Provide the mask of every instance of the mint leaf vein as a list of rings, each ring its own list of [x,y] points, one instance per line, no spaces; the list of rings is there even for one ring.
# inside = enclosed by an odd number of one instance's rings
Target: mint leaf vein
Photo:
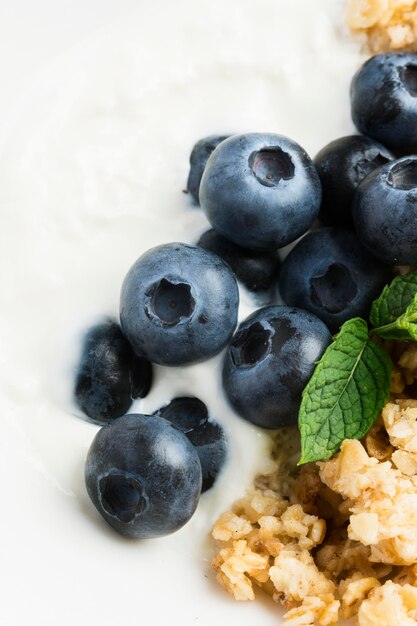
[[[327,349],[317,366],[308,384],[304,390],[299,415],[299,425],[302,443],[302,455],[300,463],[328,459],[339,450],[341,443],[347,438],[359,439],[363,437],[377,418],[380,411],[388,399],[392,366],[390,359],[381,346],[369,339],[366,321],[355,317],[344,324],[335,340]]]

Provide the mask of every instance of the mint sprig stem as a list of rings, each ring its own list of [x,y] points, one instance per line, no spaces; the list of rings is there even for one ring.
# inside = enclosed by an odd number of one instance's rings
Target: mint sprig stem
[[[359,439],[363,437],[378,417],[389,396],[391,375],[393,366],[389,356],[374,338],[408,341],[417,340],[417,270],[404,275],[396,277],[373,303],[370,316],[371,331],[364,319],[354,318],[344,323],[339,332],[318,363],[312,377],[303,392],[299,414],[302,454],[299,464],[313,461],[326,460],[339,450],[341,444],[346,438]]]

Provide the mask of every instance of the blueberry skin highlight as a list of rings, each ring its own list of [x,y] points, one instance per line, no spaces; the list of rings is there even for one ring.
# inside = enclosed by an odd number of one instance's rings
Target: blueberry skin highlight
[[[245,248],[257,250],[268,250],[282,247],[296,239],[307,231],[314,221],[319,211],[321,199],[321,184],[315,167],[305,151],[295,142],[281,135],[255,133],[235,136],[225,140],[214,150],[207,163],[200,186],[200,203],[214,229],[228,239]]]
[[[191,195],[196,205],[200,205],[199,196],[199,189],[202,176],[209,157],[216,147],[223,141],[228,138],[228,135],[212,135],[201,139],[193,147],[190,157],[190,170],[187,183],[187,189]]]
[[[136,356],[118,324],[112,320],[108,320],[91,328],[87,333],[83,341],[82,351],[75,382],[74,393],[75,401],[91,422],[104,426],[109,421],[119,417],[128,411],[134,398],[143,398],[148,394],[152,383],[152,366],[146,359]]]
[[[332,332],[336,332],[345,321],[356,316],[367,317],[373,300],[380,295],[383,288],[391,278],[390,270],[374,258],[361,243],[356,235],[350,231],[327,227],[308,233],[294,248],[289,254],[282,265],[279,287],[282,298],[287,305],[304,308],[319,317]]]
[[[361,183],[356,192],[353,205],[353,217],[356,229],[362,242],[370,251],[373,255],[385,263],[393,265],[399,264],[412,265],[417,264],[417,156],[411,156],[402,158],[387,164],[374,172]]]
[[[174,532],[183,526],[192,516],[198,504],[202,481],[200,463],[197,452],[184,434],[163,418],[137,414],[123,416],[100,430],[93,441],[88,453],[85,468],[85,480],[88,493],[93,503],[106,522],[122,535],[134,538],[149,538],[163,536]]]
[[[239,296],[236,280],[229,267],[217,256],[205,250],[180,243],[170,243],[153,248],[140,257],[128,272],[122,287],[120,305],[120,319],[122,328],[137,354],[145,357],[153,362],[165,365],[179,365],[206,360],[220,352],[229,340],[236,326]]]
[[[244,284],[247,289],[256,293],[264,292],[270,290],[275,284],[279,273],[280,263],[279,257],[277,251],[257,251],[245,249],[230,241],[212,229],[205,232],[200,238],[197,245],[218,255],[229,265],[236,275],[237,279]]]
[[[358,184],[375,169],[394,159],[393,155],[381,144],[367,137],[359,135],[341,137],[329,143],[318,153],[314,160],[322,185],[322,200],[319,217],[325,225],[339,227],[353,230],[352,206],[353,196]]]
[[[247,421],[264,428],[273,429],[297,424],[301,395],[315,368],[318,361],[331,341],[331,335],[324,323],[309,312],[284,306],[270,306],[259,309],[240,324],[226,353],[223,368],[223,384],[226,395],[234,410]]]
[[[390,149],[401,154],[417,151],[417,55],[409,53],[388,53],[374,56],[365,63],[354,76],[351,85],[351,107],[352,119],[359,132],[368,135],[386,146]]]

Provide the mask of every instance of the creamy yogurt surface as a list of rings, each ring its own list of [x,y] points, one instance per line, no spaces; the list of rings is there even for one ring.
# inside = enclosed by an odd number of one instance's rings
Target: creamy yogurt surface
[[[354,132],[349,113],[349,82],[362,60],[358,45],[343,31],[343,3],[336,0],[198,0],[154,0],[83,41],[40,72],[19,104],[12,127],[0,147],[0,263],[4,298],[0,316],[2,378],[0,383],[1,409],[0,463],[2,468],[1,562],[5,574],[0,605],[0,623],[11,626],[29,623],[36,625],[187,624],[211,625],[216,618],[231,624],[268,626],[279,622],[280,609],[268,598],[253,604],[236,604],[215,582],[209,564],[211,554],[209,532],[217,516],[246,491],[256,473],[267,468],[270,445],[269,435],[236,417],[224,398],[220,380],[221,355],[207,362],[183,368],[155,367],[155,382],[148,397],[134,404],[131,412],[152,412],[177,395],[196,395],[207,404],[210,414],[223,425],[229,440],[229,461],[213,489],[203,496],[194,518],[176,534],[162,539],[137,542],[121,538],[105,525],[87,497],[83,477],[85,455],[98,428],[84,420],[72,402],[72,388],[83,332],[105,316],[117,317],[120,285],[131,264],[150,247],[169,241],[195,242],[208,225],[203,214],[182,191],[186,183],[189,153],[195,141],[206,135],[248,132],[278,132],[297,140],[312,156],[331,139]],[[257,307],[251,296],[241,290],[240,320]]]

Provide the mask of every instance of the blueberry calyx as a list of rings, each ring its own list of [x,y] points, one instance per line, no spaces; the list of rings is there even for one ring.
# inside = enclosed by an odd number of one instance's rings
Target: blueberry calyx
[[[321,183],[314,164],[300,145],[286,137],[276,134],[250,133],[231,137],[222,142],[210,156],[202,177],[199,194],[202,208],[213,228],[225,238],[244,248],[267,251],[278,249],[297,239],[310,228],[318,214],[322,195]]]
[[[405,66],[398,69],[400,78],[408,92],[412,97],[417,97],[417,65],[413,64],[409,64]]]
[[[294,176],[295,168],[290,155],[279,147],[268,147],[252,153],[249,158],[249,165],[256,179],[263,185],[269,187],[277,187],[282,180],[291,180]]]
[[[359,184],[365,177],[371,173],[377,168],[389,162],[390,160],[378,150],[373,147],[365,152],[365,158],[358,161],[354,167],[354,169],[357,179],[357,184]]]
[[[122,329],[137,355],[143,356],[152,362],[164,365],[181,365],[205,360],[220,352],[230,340],[237,322],[239,295],[236,279],[229,266],[216,255],[201,248],[175,242],[151,248],[134,263],[123,282],[120,301],[120,321]]]
[[[357,286],[351,275],[349,270],[343,263],[332,263],[323,273],[313,276],[310,282],[311,298],[312,302],[317,306],[332,314],[341,312],[353,301],[357,294]]]
[[[324,351],[331,341],[331,335],[325,324],[313,315],[300,309],[283,306],[267,306],[259,309],[240,324],[239,328],[225,355],[222,377],[224,391],[233,409],[246,420],[260,427],[273,429],[296,424],[303,390]],[[252,337],[252,332],[255,339],[253,348],[248,344],[250,348],[247,361],[253,360],[253,364],[248,366],[240,366],[232,352],[236,338]],[[263,357],[262,352],[265,348],[262,331],[269,330],[267,354]],[[248,331],[246,336],[243,331]]]
[[[148,501],[141,482],[138,478],[126,472],[115,471],[111,471],[98,479],[98,492],[101,504],[104,510],[110,515],[123,523],[130,523],[138,516],[142,514],[148,507]]]
[[[354,77],[351,84],[351,110],[353,122],[360,132],[380,142],[389,149],[393,150],[400,154],[415,154],[417,150],[417,54],[402,52],[393,52],[377,55],[368,60],[359,70]]]
[[[189,284],[181,282],[176,282],[175,279],[168,279],[164,278],[152,286],[147,295],[150,297],[150,307],[146,306],[145,311],[150,319],[153,319],[165,326],[174,326],[191,317],[195,307],[195,301],[191,293],[191,288]]]
[[[388,173],[387,180],[389,185],[396,189],[407,191],[417,188],[417,161],[414,157],[413,159],[407,159],[396,162],[390,169]]]
[[[265,328],[260,322],[255,322],[248,328],[236,333],[236,334],[230,346],[230,356],[235,366],[239,368],[251,367],[265,358],[272,350],[271,340],[273,333],[272,329]]]

